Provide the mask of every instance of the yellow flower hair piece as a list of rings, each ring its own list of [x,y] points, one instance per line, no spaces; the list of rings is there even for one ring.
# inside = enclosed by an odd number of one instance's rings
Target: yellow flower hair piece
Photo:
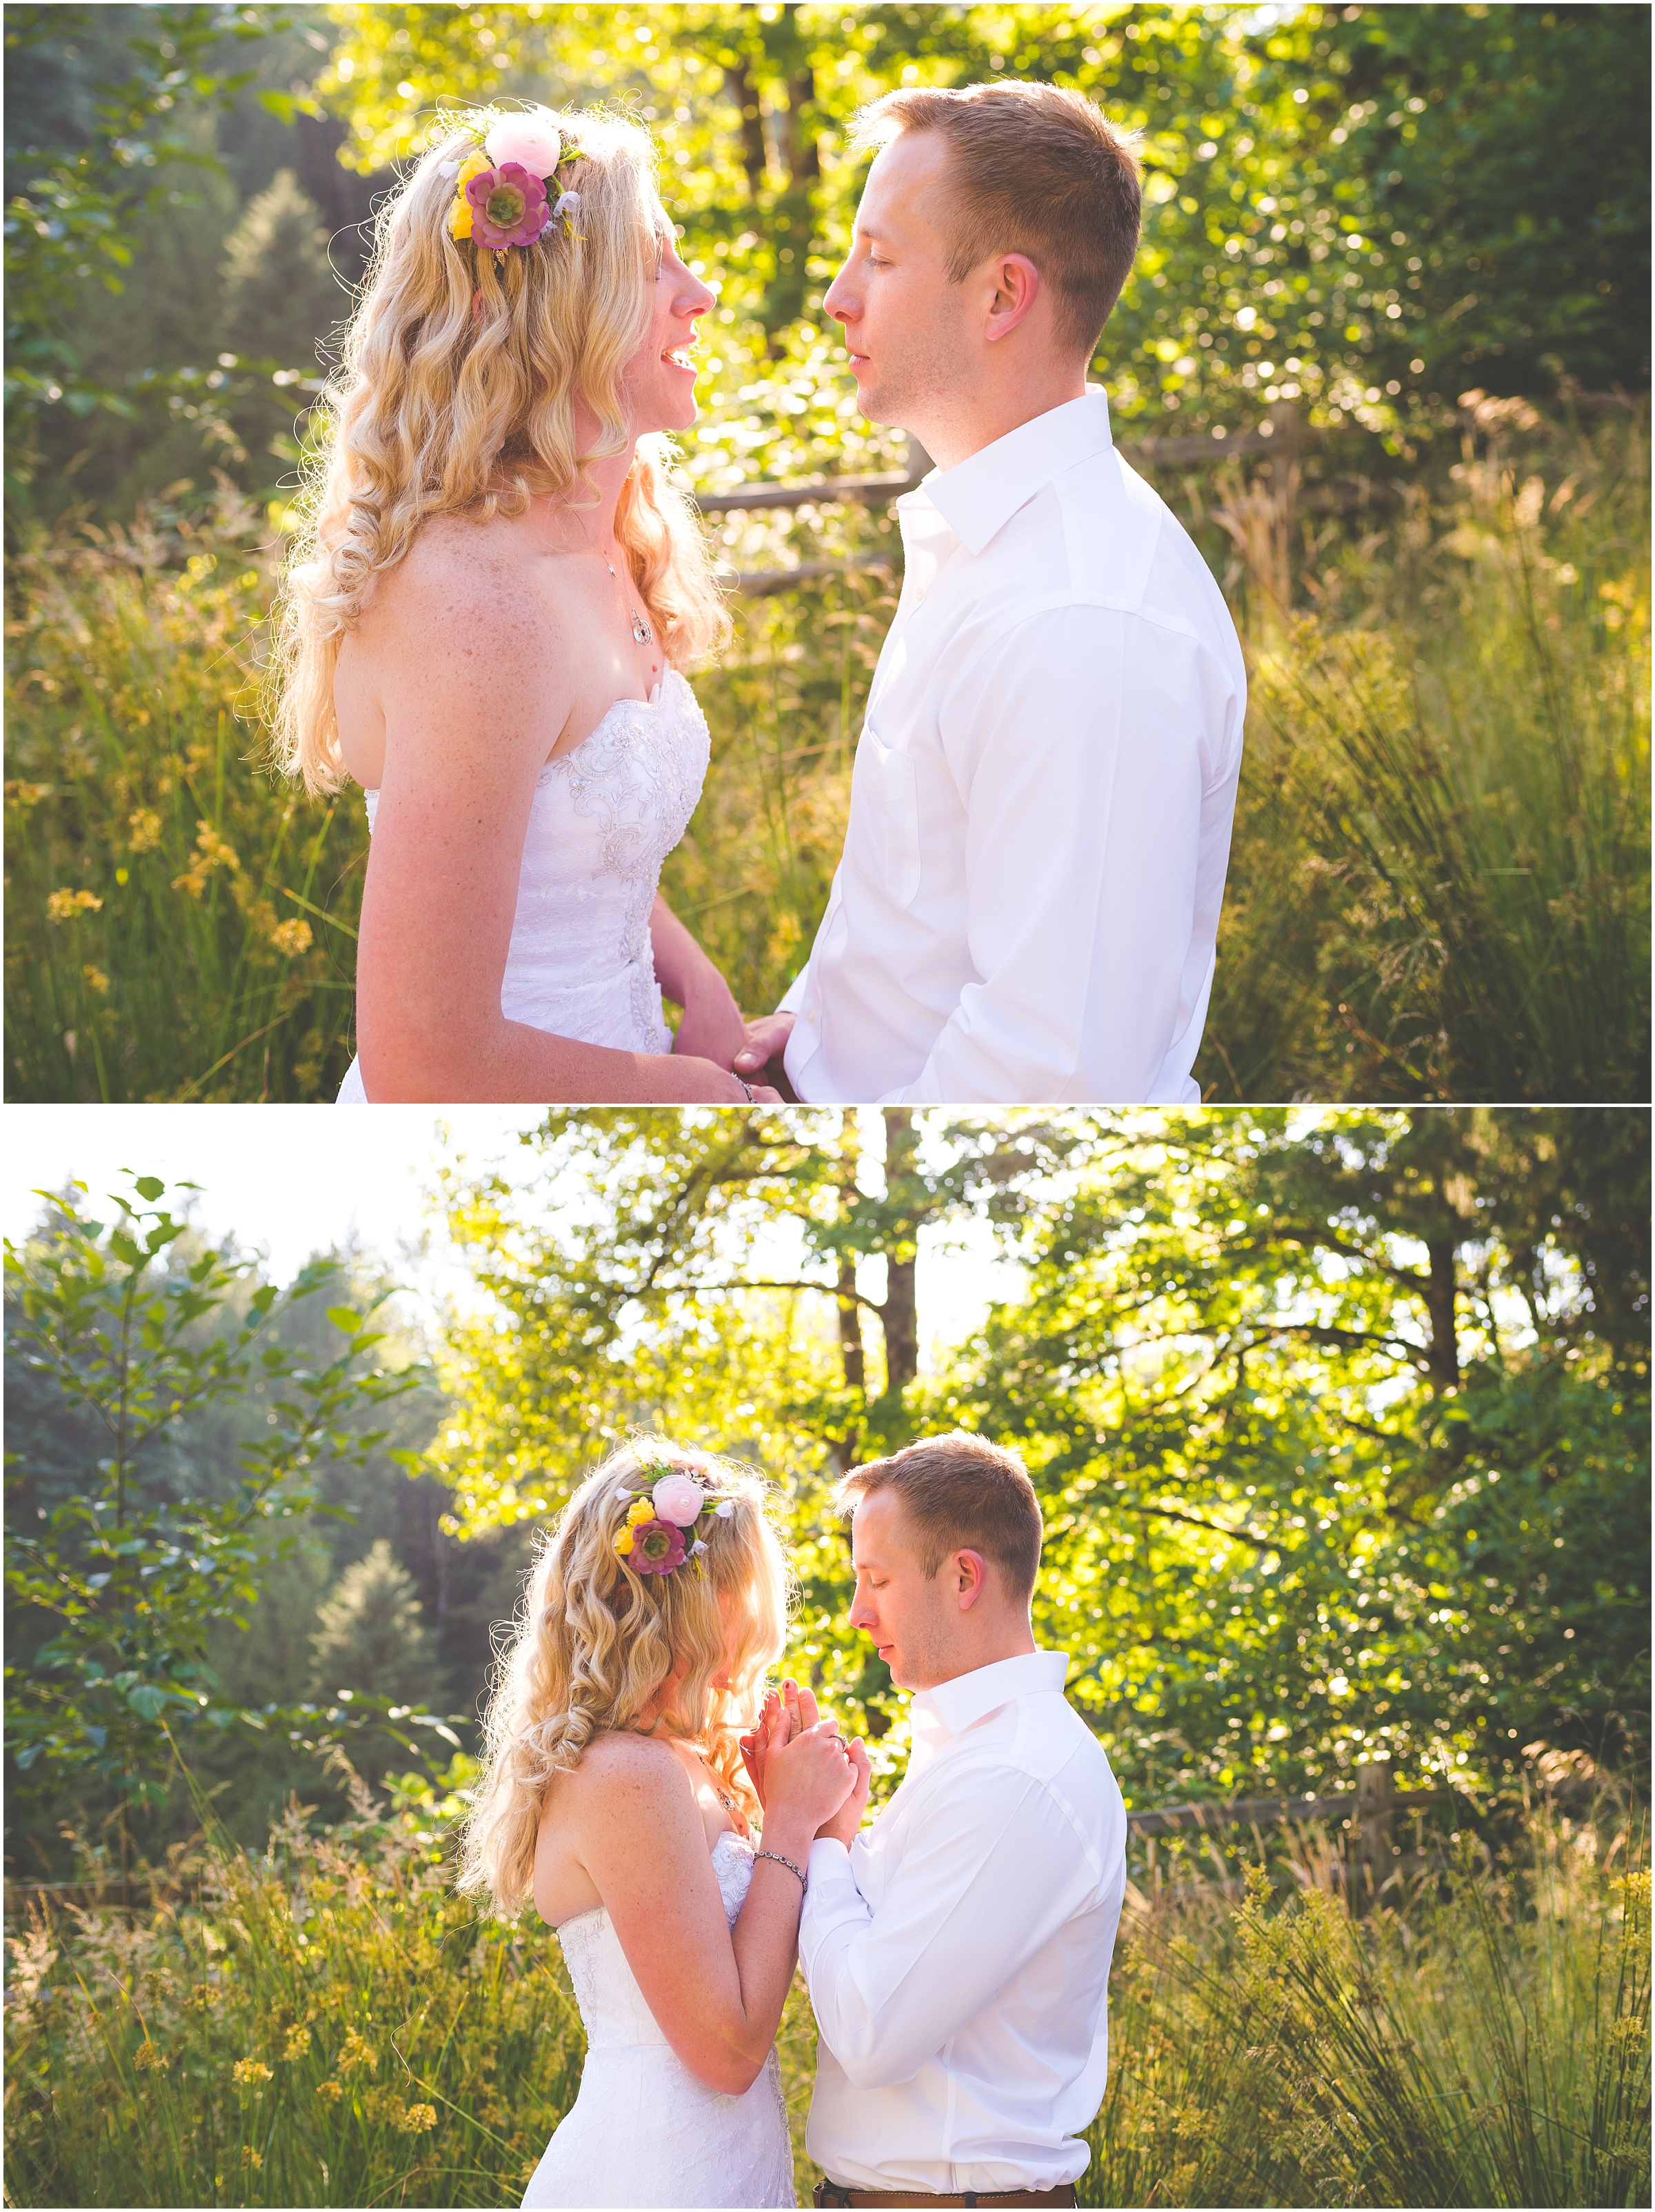
[[[576,237],[569,216],[580,204],[578,192],[564,191],[552,199],[557,167],[581,157],[581,148],[565,143],[557,118],[551,110],[538,106],[524,112],[488,111],[467,120],[480,143],[462,158],[444,162],[441,173],[455,179],[455,197],[447,211],[446,228],[453,240],[501,253],[509,247],[535,243],[561,221],[567,235]]]
[[[642,1469],[658,1477],[650,1492],[639,1497],[627,1489],[616,1492],[617,1498],[628,1500],[627,1519],[614,1538],[615,1553],[639,1575],[670,1574],[688,1559],[700,1559],[707,1550],[706,1540],[721,1519],[728,1519],[735,1510],[733,1500],[721,1498],[708,1487],[709,1462],[705,1453],[686,1452],[675,1458],[663,1457],[658,1452]]]

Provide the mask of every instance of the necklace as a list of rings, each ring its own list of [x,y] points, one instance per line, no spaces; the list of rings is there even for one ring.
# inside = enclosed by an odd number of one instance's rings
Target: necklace
[[[711,1778],[715,1794],[725,1810],[734,1814],[737,1809],[735,1800],[723,1787],[716,1771],[701,1753],[697,1754]]]
[[[653,631],[640,610],[634,608],[631,619],[632,635],[638,644],[648,644],[653,641]],[[610,576],[619,581],[618,574],[612,562],[603,556]]]

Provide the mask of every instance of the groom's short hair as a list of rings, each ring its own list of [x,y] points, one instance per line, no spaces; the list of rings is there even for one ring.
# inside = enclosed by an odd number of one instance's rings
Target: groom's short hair
[[[855,1468],[837,1486],[834,1502],[847,1513],[871,1494],[888,1490],[896,1493],[914,1540],[921,1571],[930,1579],[953,1553],[963,1548],[978,1551],[997,1568],[1009,1595],[1026,1601],[1035,1585],[1043,1536],[1043,1522],[1034,1488],[1017,1454],[969,1432],[959,1431],[909,1445],[888,1457]]]
[[[852,125],[852,143],[858,149],[882,146],[902,131],[937,131],[949,145],[947,210],[937,223],[949,246],[948,276],[957,283],[992,254],[1025,252],[1055,292],[1057,337],[1088,359],[1131,270],[1137,246],[1141,217],[1141,189],[1134,134],[1112,126],[1092,101],[1076,91],[1048,84],[1001,82],[956,88],[909,87],[891,92],[861,111]]]

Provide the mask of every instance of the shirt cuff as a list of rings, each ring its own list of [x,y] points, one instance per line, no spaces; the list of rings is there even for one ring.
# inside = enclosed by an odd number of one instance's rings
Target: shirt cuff
[[[855,1885],[847,1847],[834,1838],[819,1838],[812,1841],[807,1862],[807,1874],[811,1885],[825,1887],[842,1887],[847,1884],[854,1890]]]

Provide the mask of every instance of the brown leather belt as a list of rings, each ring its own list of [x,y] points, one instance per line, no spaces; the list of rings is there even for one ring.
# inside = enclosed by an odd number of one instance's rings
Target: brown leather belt
[[[817,2207],[858,2207],[995,2206],[1041,2208],[1073,2207],[1077,2201],[1073,2183],[1056,2185],[1043,2191],[1027,2190],[997,2192],[969,2192],[945,2195],[920,2191],[855,2191],[825,2179],[815,2187],[812,2202]]]

